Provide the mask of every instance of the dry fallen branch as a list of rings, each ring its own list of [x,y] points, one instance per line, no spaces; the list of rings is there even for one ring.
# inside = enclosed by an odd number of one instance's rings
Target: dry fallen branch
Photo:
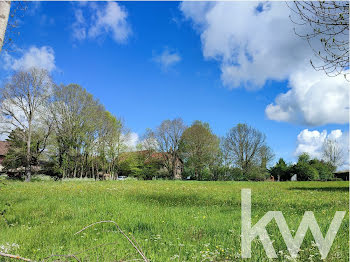
[[[10,259],[15,259],[19,260],[32,262],[33,260],[21,257],[17,255],[8,254],[0,252],[0,256],[5,257],[12,258]]]
[[[136,241],[136,244],[122,231],[118,224],[114,221],[98,221],[100,222],[96,222],[85,227],[79,231],[75,233],[75,235],[80,233],[89,228],[95,225],[105,223],[111,223],[115,225],[118,230],[131,244],[141,256],[143,259],[143,261],[148,262],[148,260],[142,251],[142,250]]]

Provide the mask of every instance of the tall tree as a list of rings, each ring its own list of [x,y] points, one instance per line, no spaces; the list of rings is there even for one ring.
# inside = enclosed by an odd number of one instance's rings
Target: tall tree
[[[78,173],[78,169],[80,169],[80,176],[83,176],[84,167],[86,168],[89,156],[92,156],[95,152],[99,129],[103,120],[104,107],[90,94],[86,90],[80,86],[75,84],[71,84],[66,86],[62,85],[54,87],[53,97],[50,109],[53,120],[53,128],[57,145],[57,159],[59,168],[63,175],[76,177]],[[92,172],[95,170],[94,163],[92,163]]]
[[[0,52],[1,52],[5,37],[6,30],[9,16],[10,12],[11,1],[0,1]]]
[[[114,180],[116,173],[118,177],[120,169],[120,156],[122,153],[127,151],[128,147],[126,143],[128,141],[129,131],[125,127],[123,120],[117,118],[109,112],[105,111],[102,118],[102,128],[98,138],[100,147],[100,155],[103,154],[104,156],[107,168],[106,172],[110,174]]]
[[[331,163],[333,166],[337,167],[343,164],[343,151],[338,141],[334,139],[326,139],[323,145],[322,151],[323,155],[323,159],[327,162]]]
[[[274,154],[272,150],[269,146],[265,145],[264,145],[259,149],[258,154],[258,158],[260,162],[260,166],[262,169],[266,169],[268,164],[272,161],[275,155]]]
[[[181,138],[180,149],[181,154],[182,158],[187,166],[194,170],[195,176],[198,180],[202,180],[202,173],[205,168],[211,167],[220,151],[220,140],[211,130],[208,123],[204,123],[200,121],[195,121],[191,126],[184,131]]]
[[[35,124],[46,118],[47,114],[45,109],[53,86],[51,78],[46,70],[36,68],[32,68],[27,71],[20,71],[14,74],[10,80],[1,88],[0,107],[1,120],[5,129],[1,131],[8,133],[15,128],[22,129],[26,136],[26,160],[25,171],[26,181],[31,181],[31,160],[32,156],[31,147],[32,132]]]
[[[162,155],[164,159],[164,164],[168,170],[171,178],[175,178],[177,170],[176,164],[179,159],[179,148],[181,137],[186,127],[182,119],[180,118],[176,118],[172,120],[164,120],[159,127],[157,127],[155,131],[150,135],[155,138],[157,142],[158,150],[163,153]]]
[[[317,70],[323,70],[329,76],[335,76],[344,73],[345,77],[349,68],[349,1],[295,1],[290,4],[288,4],[292,11],[291,19],[296,24],[299,29],[295,29],[296,34],[302,38],[307,40],[310,46],[320,61],[320,63],[310,60],[313,67]]]
[[[249,171],[249,169],[258,163],[258,157],[259,153],[265,145],[265,135],[258,130],[246,124],[239,124],[230,130],[226,136],[224,143],[225,151],[227,152],[227,156],[233,164],[242,169],[245,174]]]
[[[147,128],[145,133],[142,137],[141,139],[141,143],[137,146],[140,150],[144,150],[149,152],[152,153],[156,151],[158,147],[158,143],[154,133],[152,130],[152,129]]]

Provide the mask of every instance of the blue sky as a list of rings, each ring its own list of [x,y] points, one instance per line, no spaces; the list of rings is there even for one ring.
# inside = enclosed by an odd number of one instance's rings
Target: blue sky
[[[57,83],[78,83],[99,99],[106,109],[119,117],[123,117],[128,127],[139,136],[148,128],[154,128],[163,120],[181,116],[188,125],[197,120],[208,122],[216,134],[221,136],[238,123],[247,123],[266,133],[268,143],[278,156],[294,162],[296,154],[302,150],[318,157],[323,140],[332,134],[345,144],[348,138],[348,112],[344,105],[344,84],[342,80],[329,80],[315,72],[303,60],[309,60],[312,54],[295,35],[290,34],[291,41],[278,32],[279,28],[271,25],[271,21],[284,21],[278,24],[288,26],[288,18],[279,17],[281,5],[266,6],[255,13],[250,11],[259,4],[217,3],[142,2],[96,3],[42,2],[28,4],[29,10],[21,20],[19,29],[20,35],[15,37],[16,52],[3,52],[0,56],[2,70],[0,76],[3,81],[13,70],[35,63],[48,67]],[[304,87],[304,80],[312,84]],[[255,18],[261,30],[254,25]],[[302,50],[295,55],[294,50]],[[289,30],[282,30],[286,35]]]

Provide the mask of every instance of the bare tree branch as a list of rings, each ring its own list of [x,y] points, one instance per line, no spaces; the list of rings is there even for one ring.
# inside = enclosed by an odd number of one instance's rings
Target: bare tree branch
[[[292,11],[291,20],[299,29],[294,28],[294,32],[300,37],[306,40],[316,56],[321,62],[319,65],[317,61],[310,60],[311,65],[318,71],[324,71],[328,76],[333,77],[342,74],[347,79],[349,66],[349,1],[294,1],[292,4],[286,3]],[[305,34],[302,29],[308,29]]]

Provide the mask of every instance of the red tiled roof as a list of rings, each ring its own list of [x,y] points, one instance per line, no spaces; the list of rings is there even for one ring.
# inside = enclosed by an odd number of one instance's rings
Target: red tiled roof
[[[0,156],[5,156],[7,154],[9,146],[9,142],[5,141],[0,141]]]

